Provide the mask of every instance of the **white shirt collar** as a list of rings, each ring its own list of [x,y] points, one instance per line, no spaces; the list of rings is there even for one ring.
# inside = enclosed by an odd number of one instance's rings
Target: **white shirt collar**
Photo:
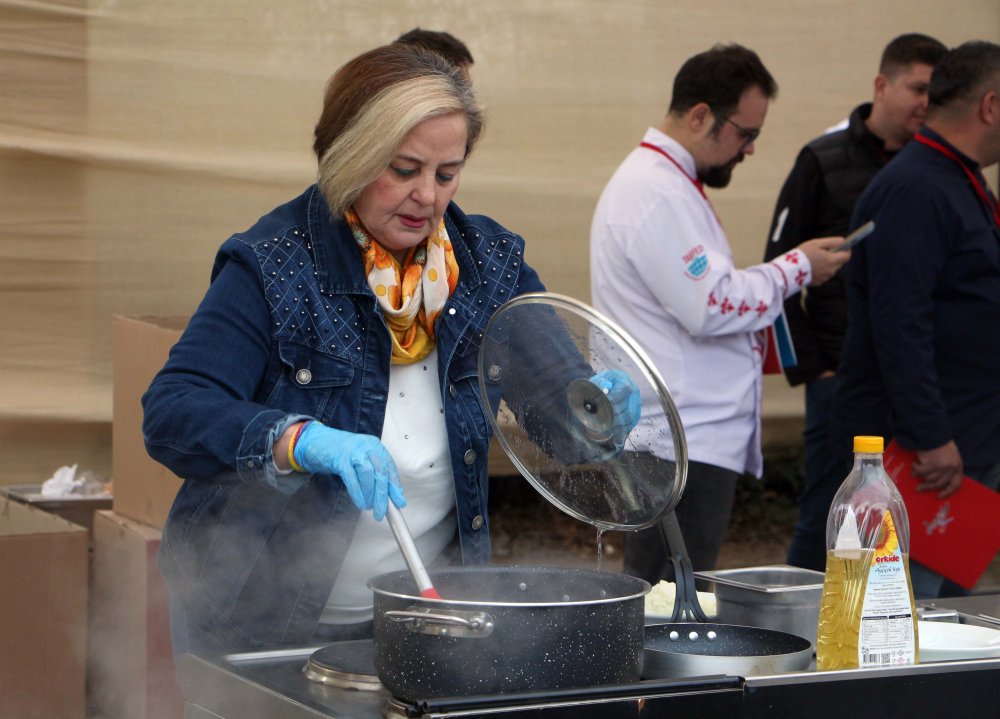
[[[697,178],[697,171],[693,155],[673,138],[654,127],[649,127],[643,138],[643,142],[651,144],[661,149],[669,154],[691,178]]]

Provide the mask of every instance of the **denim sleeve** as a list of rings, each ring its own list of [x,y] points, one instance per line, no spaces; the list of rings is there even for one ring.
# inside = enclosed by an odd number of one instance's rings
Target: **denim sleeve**
[[[254,400],[271,362],[270,313],[262,294],[262,283],[248,247],[234,238],[221,249],[209,289],[167,361],[142,398],[144,413],[143,432],[148,454],[182,478],[206,481],[262,481],[288,492],[303,482],[302,476],[278,474],[273,462],[272,444],[284,427],[305,417],[270,408]]]

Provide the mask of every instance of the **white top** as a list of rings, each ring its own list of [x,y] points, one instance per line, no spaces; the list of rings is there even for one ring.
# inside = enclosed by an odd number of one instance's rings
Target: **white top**
[[[811,265],[804,253],[793,250],[773,260],[741,270],[734,268],[732,253],[724,231],[711,206],[692,181],[696,174],[694,159],[679,143],[652,127],[642,140],[668,153],[679,166],[659,152],[640,146],[630,153],[612,176],[596,207],[591,230],[591,283],[594,307],[617,323],[645,349],[666,383],[683,421],[690,459],[736,471],[761,475],[760,420],[764,342],[763,331],[781,314],[783,302],[811,280]],[[649,448],[660,457],[671,458],[672,447]],[[643,407],[643,422],[666,422],[662,415],[647,417]]]
[[[393,458],[399,472],[408,505],[401,510],[423,562],[428,566],[446,547],[456,531],[455,504],[452,471],[442,399],[437,371],[437,350],[423,360],[409,365],[390,365],[389,394],[381,440]],[[373,597],[367,586],[368,579],[383,573],[406,569],[406,565],[387,520],[375,522],[370,511],[361,512],[354,536],[321,618],[321,623],[344,624],[361,622],[372,619]]]

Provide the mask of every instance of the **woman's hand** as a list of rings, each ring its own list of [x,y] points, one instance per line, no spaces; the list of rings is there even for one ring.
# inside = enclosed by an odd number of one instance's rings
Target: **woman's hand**
[[[612,430],[615,443],[617,448],[622,448],[628,435],[639,421],[641,414],[641,398],[639,388],[629,376],[621,370],[614,369],[604,371],[592,377],[590,381],[601,389],[611,403],[614,411]]]
[[[341,478],[354,504],[361,510],[372,509],[375,520],[381,520],[386,514],[388,500],[392,501],[397,507],[404,507],[406,503],[396,467],[388,451],[378,438],[371,435],[352,433],[328,427],[317,421],[311,421],[304,427],[294,444],[293,455],[296,464],[308,473],[335,474]]]

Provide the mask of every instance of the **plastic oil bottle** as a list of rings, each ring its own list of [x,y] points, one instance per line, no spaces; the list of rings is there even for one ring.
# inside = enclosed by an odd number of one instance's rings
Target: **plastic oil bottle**
[[[896,487],[882,466],[883,437],[854,437],[854,466],[834,497],[827,523],[827,563],[817,631],[816,666],[818,670],[899,666],[918,663],[917,619],[909,569],[909,523],[904,503]]]

